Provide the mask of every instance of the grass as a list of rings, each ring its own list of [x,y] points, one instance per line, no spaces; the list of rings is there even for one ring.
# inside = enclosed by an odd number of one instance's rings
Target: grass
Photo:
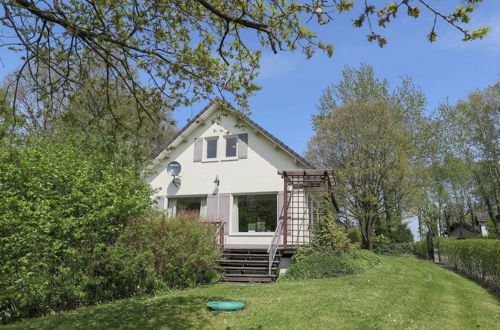
[[[472,281],[432,263],[411,258],[381,257],[382,264],[362,274],[330,279],[290,281],[262,286],[239,286],[222,284],[182,291],[160,296],[128,299],[9,325],[6,329],[23,329],[27,328],[46,329],[189,329],[213,328],[218,329],[232,328],[239,329],[441,329],[498,329],[500,322],[500,300]],[[237,300],[246,302],[247,306],[244,311],[231,314],[213,314],[206,310],[205,303],[212,300]]]

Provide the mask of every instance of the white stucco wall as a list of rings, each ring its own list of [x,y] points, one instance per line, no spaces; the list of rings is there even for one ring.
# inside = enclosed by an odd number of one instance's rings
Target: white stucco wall
[[[215,112],[211,117],[193,131],[180,145],[170,152],[168,158],[159,162],[155,168],[155,174],[149,177],[148,181],[154,189],[159,189],[155,197],[164,198],[172,197],[201,196],[217,193],[241,194],[254,193],[277,193],[283,190],[283,181],[277,170],[304,169],[305,167],[269,139],[250,127],[244,128],[237,127],[236,119],[232,117],[224,117],[218,122],[212,123],[216,116]],[[227,160],[221,159],[225,152],[225,145],[224,136],[241,133],[248,133],[248,155],[246,159]],[[209,137],[219,137],[218,152],[219,159],[215,161],[194,162],[194,139]],[[229,235],[226,240],[226,244],[269,244],[273,233],[237,233],[237,229],[230,216]],[[180,163],[182,167],[180,178],[181,184],[177,187],[172,183],[172,178],[166,171],[167,164],[174,160]],[[218,188],[213,182],[218,175],[220,183]],[[203,154],[207,153],[204,144]],[[166,199],[163,205],[167,205]],[[233,204],[231,195],[231,205]]]

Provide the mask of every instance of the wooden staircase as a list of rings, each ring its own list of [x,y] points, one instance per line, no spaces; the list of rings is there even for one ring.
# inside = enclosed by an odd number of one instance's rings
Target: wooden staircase
[[[260,249],[256,248],[252,249],[225,249],[223,253],[223,258],[217,262],[223,274],[222,282],[241,283],[268,283],[273,282],[277,279],[279,272],[279,264],[281,256],[281,252],[278,250],[271,266],[271,272],[269,272],[269,255],[266,249]]]

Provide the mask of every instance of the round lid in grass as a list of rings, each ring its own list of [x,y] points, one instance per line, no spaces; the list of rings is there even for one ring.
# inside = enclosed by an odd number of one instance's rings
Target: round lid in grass
[[[208,302],[207,305],[208,308],[214,311],[234,311],[243,309],[246,305],[242,302],[221,301],[215,301],[213,302]]]

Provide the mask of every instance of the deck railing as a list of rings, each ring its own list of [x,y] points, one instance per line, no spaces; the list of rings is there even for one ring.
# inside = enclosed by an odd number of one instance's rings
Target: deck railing
[[[224,222],[213,222],[203,221],[202,224],[207,228],[213,230],[215,227],[214,238],[217,247],[220,251],[224,249],[225,239]]]
[[[224,226],[224,222],[220,222],[220,223],[217,227],[217,228],[214,239],[216,240],[217,248],[222,251],[224,248],[224,241],[225,237]]]
[[[272,269],[272,265],[274,261],[280,242],[283,229],[283,219],[280,219],[277,224],[277,226],[275,231],[270,245],[267,252],[268,252],[269,256],[269,263],[268,265],[269,275],[271,275]]]

